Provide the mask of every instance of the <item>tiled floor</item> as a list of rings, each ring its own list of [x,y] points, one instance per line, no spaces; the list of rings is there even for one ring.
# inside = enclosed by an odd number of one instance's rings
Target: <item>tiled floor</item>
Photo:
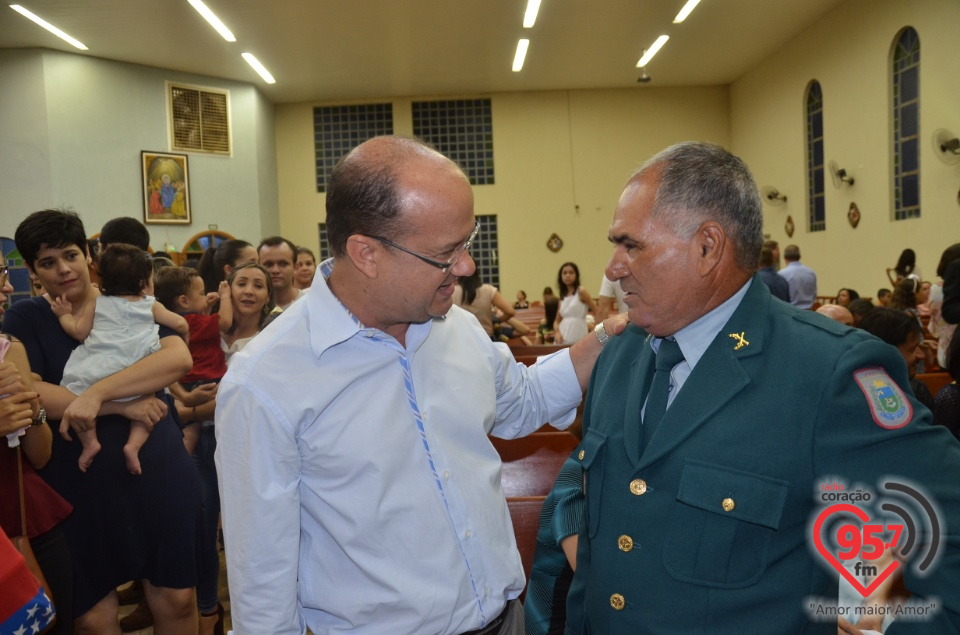
[[[225,622],[224,627],[224,634],[231,628],[230,607],[224,551],[220,551],[221,570],[219,582],[219,595],[221,603],[225,608],[224,618]],[[120,617],[124,617],[136,608],[136,604],[120,607]],[[129,635],[153,635],[154,631],[152,627],[137,631],[131,631]]]

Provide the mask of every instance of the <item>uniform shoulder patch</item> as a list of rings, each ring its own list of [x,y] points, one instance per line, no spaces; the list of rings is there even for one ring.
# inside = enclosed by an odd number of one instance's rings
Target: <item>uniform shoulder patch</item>
[[[883,368],[865,368],[854,371],[853,376],[865,396],[874,420],[878,425],[886,429],[897,429],[906,425],[912,420],[913,412],[911,404],[902,390],[892,379]]]

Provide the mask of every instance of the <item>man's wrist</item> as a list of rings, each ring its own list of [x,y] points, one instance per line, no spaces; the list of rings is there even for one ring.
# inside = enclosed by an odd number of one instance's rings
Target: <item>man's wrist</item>
[[[603,320],[596,325],[593,332],[602,347],[606,345],[610,338],[610,335],[606,331]]]

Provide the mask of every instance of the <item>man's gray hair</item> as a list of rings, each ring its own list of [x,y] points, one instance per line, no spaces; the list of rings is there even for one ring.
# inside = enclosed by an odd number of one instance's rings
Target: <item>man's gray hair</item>
[[[734,245],[737,266],[747,271],[755,271],[763,241],[763,221],[761,201],[757,187],[749,169],[743,161],[718,145],[700,142],[685,142],[667,148],[645,162],[635,174],[634,178],[649,172],[659,172],[660,179],[651,216],[666,221],[680,238],[689,239],[704,222],[711,220],[719,223]]]

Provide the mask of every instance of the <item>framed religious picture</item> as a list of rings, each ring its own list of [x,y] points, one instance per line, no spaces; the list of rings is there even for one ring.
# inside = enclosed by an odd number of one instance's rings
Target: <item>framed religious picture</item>
[[[147,151],[141,151],[142,182],[144,197],[144,223],[149,224],[168,224],[189,225],[192,221],[190,203],[189,180],[187,155]]]

